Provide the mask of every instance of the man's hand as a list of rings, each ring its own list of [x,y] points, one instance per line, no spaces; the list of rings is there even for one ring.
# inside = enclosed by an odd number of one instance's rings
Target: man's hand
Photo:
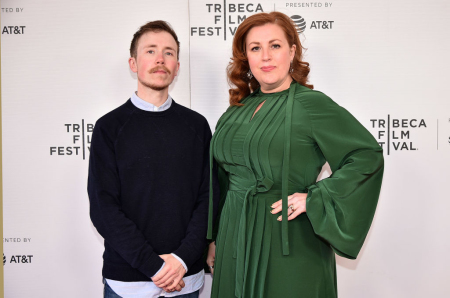
[[[180,281],[186,272],[182,264],[174,257],[170,254],[160,255],[160,256],[165,262],[164,266],[160,272],[151,279],[155,285],[168,291],[172,291],[176,289],[177,285],[179,285]]]
[[[179,283],[178,283],[174,289],[170,290],[169,289],[168,287],[164,287],[163,290],[167,292],[181,291],[183,287],[184,288],[185,286],[185,284],[182,278]]]

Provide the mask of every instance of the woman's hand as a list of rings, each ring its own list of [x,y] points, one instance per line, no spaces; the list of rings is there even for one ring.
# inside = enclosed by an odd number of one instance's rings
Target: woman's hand
[[[215,255],[215,251],[216,247],[215,242],[211,242],[213,243],[210,243],[207,256],[206,262],[209,267],[212,274],[214,274],[214,267]]]
[[[307,193],[295,193],[290,196],[288,196],[288,220],[291,220],[295,218],[299,215],[305,212],[306,212],[306,203]],[[276,214],[282,211],[282,200],[280,200],[271,205],[273,209],[271,212],[272,214]],[[282,220],[282,216],[281,215],[277,218],[278,222]]]

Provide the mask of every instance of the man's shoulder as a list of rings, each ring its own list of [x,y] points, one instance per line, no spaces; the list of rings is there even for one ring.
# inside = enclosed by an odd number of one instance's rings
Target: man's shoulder
[[[133,106],[130,100],[127,100],[125,103],[109,112],[104,115],[97,120],[96,127],[97,125],[104,126],[108,126],[123,125],[123,124],[133,113]]]
[[[201,142],[205,143],[209,143],[211,136],[211,130],[208,122],[204,116],[199,113],[188,108],[180,105],[174,102],[174,107],[176,112],[178,121],[181,121],[181,124],[192,129],[192,130]]]
[[[189,121],[194,124],[203,125],[208,125],[207,121],[205,117],[199,113],[193,110],[174,102],[175,107],[177,112],[179,116],[181,116],[187,121]]]

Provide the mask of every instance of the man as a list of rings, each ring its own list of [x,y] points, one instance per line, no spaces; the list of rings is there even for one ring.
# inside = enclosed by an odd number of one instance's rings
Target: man
[[[154,21],[144,25],[134,35],[130,49],[129,67],[137,74],[138,84],[137,90],[126,103],[102,117],[96,123],[92,138],[89,168],[88,189],[90,204],[90,215],[94,225],[105,240],[104,262],[102,272],[104,279],[105,297],[197,297],[204,280],[202,255],[206,245],[209,190],[209,147],[211,132],[207,122],[203,116],[176,103],[167,92],[179,69],[179,41],[173,29],[165,21]]]

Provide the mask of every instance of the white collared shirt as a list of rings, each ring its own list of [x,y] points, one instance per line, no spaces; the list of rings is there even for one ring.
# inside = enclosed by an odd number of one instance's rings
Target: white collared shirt
[[[168,109],[171,105],[173,100],[172,99],[170,95],[169,94],[167,99],[162,105],[158,107],[144,100],[137,96],[136,92],[134,92],[130,98],[133,104],[138,108],[142,110],[154,112],[163,111]]]

